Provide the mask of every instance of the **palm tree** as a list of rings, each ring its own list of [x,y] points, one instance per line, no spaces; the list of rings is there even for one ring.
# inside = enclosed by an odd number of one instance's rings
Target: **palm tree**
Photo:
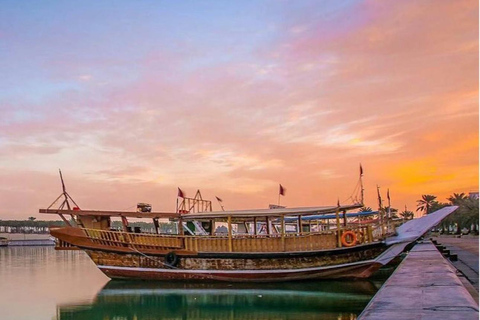
[[[29,221],[33,221],[37,219],[36,218],[32,216],[28,218]]]
[[[413,219],[414,215],[414,212],[406,209],[400,213],[400,216],[405,220],[409,220]]]
[[[469,199],[467,195],[464,193],[459,193],[461,194],[454,193],[453,195],[446,199],[449,200],[452,205],[459,205],[463,203],[465,199],[466,200]]]
[[[359,209],[359,212],[370,212],[374,210],[370,207],[363,206],[363,207]]]
[[[385,213],[386,213],[390,212],[391,218],[398,218],[397,214],[399,210],[395,208],[391,208],[387,206],[383,208]]]
[[[418,200],[417,201],[417,207],[416,211],[424,211],[426,215],[427,214],[431,213],[431,211],[430,209],[435,202],[437,197],[433,195],[422,195],[422,199]]]

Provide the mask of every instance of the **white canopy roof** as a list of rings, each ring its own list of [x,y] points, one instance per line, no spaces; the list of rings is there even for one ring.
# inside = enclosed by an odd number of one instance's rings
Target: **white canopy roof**
[[[363,207],[359,203],[354,205],[349,205],[337,207],[338,206],[329,206],[307,207],[284,208],[266,209],[239,210],[227,211],[219,211],[196,213],[190,213],[182,215],[182,218],[186,220],[200,219],[223,218],[230,216],[233,218],[237,218],[270,217],[277,217],[287,215],[309,215],[333,213],[338,209],[339,211],[356,209]]]

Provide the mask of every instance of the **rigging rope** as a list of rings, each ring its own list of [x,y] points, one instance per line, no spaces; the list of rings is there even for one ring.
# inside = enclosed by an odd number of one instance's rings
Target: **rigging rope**
[[[352,204],[358,203],[360,202],[358,198],[358,193],[361,192],[361,180],[359,179],[356,185],[353,190],[351,195],[342,202],[344,203],[348,201],[348,200],[352,200]]]

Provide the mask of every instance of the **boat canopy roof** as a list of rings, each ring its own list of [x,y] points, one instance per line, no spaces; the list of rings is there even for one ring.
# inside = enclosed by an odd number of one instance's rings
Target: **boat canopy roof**
[[[304,221],[328,219],[335,219],[337,215],[333,214],[323,214],[321,215],[311,215],[303,217],[302,218]],[[359,212],[347,213],[346,215],[348,218],[353,217],[367,216],[374,215],[380,213],[377,211],[370,211],[366,212]],[[284,221],[289,222],[297,221],[297,218],[293,217],[286,217]]]
[[[191,213],[183,215],[183,219],[188,220],[206,219],[215,218],[226,218],[230,216],[233,218],[239,218],[270,217],[276,217],[288,215],[309,215],[333,213],[337,210],[341,211],[346,210],[350,210],[362,207],[362,205],[349,205],[337,207],[337,206],[302,207],[286,208],[262,209],[243,210],[223,211],[206,212],[196,213]]]
[[[97,216],[120,217],[143,218],[177,218],[181,216],[181,214],[173,212],[141,212],[123,211],[119,210],[117,211],[113,210],[109,211],[99,210],[76,210],[54,209],[40,209],[38,213],[51,214],[61,214],[65,215],[86,216]]]
[[[98,216],[121,217],[144,218],[172,218],[188,220],[211,219],[232,217],[233,218],[275,217],[290,215],[314,215],[334,213],[338,210],[341,211],[361,208],[362,204],[355,204],[353,205],[338,206],[333,206],[304,207],[288,208],[263,209],[241,210],[219,211],[181,214],[176,212],[150,212],[112,211],[88,210],[74,210],[52,209],[40,209],[38,213],[51,214],[61,214],[81,216]]]

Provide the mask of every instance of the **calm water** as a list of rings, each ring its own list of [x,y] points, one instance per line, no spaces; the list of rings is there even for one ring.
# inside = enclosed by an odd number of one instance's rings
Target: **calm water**
[[[231,284],[203,284],[127,281],[111,281],[103,275],[82,251],[56,251],[51,247],[10,247],[0,249],[0,320],[38,319],[59,320],[87,319],[96,320],[197,319],[355,319],[380,287],[382,282],[360,281],[334,281],[247,285]]]

